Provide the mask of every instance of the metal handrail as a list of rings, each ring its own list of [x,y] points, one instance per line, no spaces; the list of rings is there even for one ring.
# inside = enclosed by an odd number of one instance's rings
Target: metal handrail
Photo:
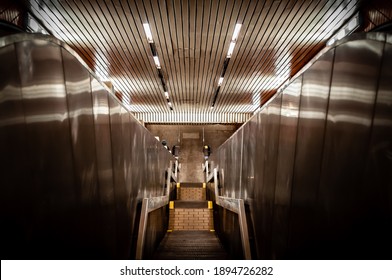
[[[146,232],[147,228],[148,216],[149,213],[156,210],[169,204],[170,188],[171,179],[173,178],[176,182],[177,178],[174,178],[171,166],[171,164],[167,171],[166,188],[166,195],[162,196],[147,198],[143,198],[142,205],[141,214],[138,233],[137,245],[136,250],[136,254],[135,258],[141,260],[143,256],[143,252]]]
[[[176,160],[174,166],[174,172],[171,172],[171,176],[173,179],[173,180],[177,182],[178,180],[177,181],[178,175],[179,164],[178,160]]]
[[[228,210],[238,214],[240,230],[241,240],[244,257],[247,261],[251,259],[251,252],[250,247],[248,229],[244,201],[243,199],[231,198],[227,197],[219,196],[219,192],[218,183],[219,185],[218,176],[218,172],[217,168],[214,168],[213,177],[214,181],[215,195],[216,204]],[[212,178],[209,178],[208,182],[212,180]]]
[[[205,166],[206,179],[206,183],[210,182],[214,177],[214,172],[210,172],[209,168],[209,164],[207,159],[205,162],[204,168]]]

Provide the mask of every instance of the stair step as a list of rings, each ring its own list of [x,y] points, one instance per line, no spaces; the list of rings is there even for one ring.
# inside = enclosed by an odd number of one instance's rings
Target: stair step
[[[177,208],[208,208],[208,201],[192,200],[186,200],[188,201],[180,200],[176,200],[178,201],[174,201],[174,207]]]
[[[203,184],[205,183],[195,183],[191,182],[189,183],[185,182],[181,182],[180,185],[181,188],[203,188]]]
[[[212,259],[229,259],[229,255],[225,251],[215,233],[208,231],[176,231],[167,233],[158,248],[153,257],[153,259],[170,260],[187,260],[191,259],[195,260]]]

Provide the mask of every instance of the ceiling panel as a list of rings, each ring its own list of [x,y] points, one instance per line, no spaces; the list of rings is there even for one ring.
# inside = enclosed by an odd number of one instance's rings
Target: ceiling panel
[[[357,11],[359,0],[326,1],[288,0],[277,1],[227,0],[153,0],[141,1],[103,0],[99,1],[45,0],[31,0],[29,10],[57,37],[74,48],[101,79],[110,81],[126,106],[141,120],[147,122],[244,122],[305,64],[325,46],[325,42]],[[154,60],[152,51],[143,28],[143,23],[149,23],[164,82],[167,87],[173,110],[170,110]],[[212,110],[211,108],[236,23],[242,26]]]

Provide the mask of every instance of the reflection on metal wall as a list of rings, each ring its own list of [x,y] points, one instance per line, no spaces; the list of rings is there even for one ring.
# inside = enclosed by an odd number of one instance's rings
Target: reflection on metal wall
[[[253,222],[254,258],[269,259],[370,259],[391,258],[392,246],[392,106],[392,36],[378,33],[374,34],[369,33],[352,36],[324,51],[303,73],[299,75],[267,105],[219,148],[218,152],[212,159],[219,170],[223,183],[222,194],[244,199],[249,209],[249,220]],[[231,224],[230,220],[221,222]]]
[[[165,172],[170,164],[171,156],[154,137],[129,114],[106,89],[81,63],[70,49],[55,40],[43,36],[22,34],[2,38],[0,44],[0,75],[0,136],[1,236],[1,258],[46,259],[121,259],[131,257],[135,249],[132,243],[137,232],[137,210],[142,198],[162,195],[165,183]],[[149,224],[152,232],[161,232],[163,223]]]

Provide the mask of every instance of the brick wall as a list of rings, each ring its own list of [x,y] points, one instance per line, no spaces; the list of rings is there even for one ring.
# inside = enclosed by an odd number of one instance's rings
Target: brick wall
[[[190,187],[183,188],[179,187],[181,188],[177,189],[177,199],[180,200],[206,200],[206,189],[204,188],[188,188]]]
[[[177,208],[175,209],[170,209],[169,230],[213,230],[213,209],[193,208]]]
[[[205,161],[202,149],[203,145],[209,145],[212,150],[212,154],[216,152],[217,148],[229,138],[242,124],[217,125],[219,124],[203,125],[175,125],[153,124],[146,124],[146,128],[151,131],[154,136],[158,136],[161,140],[165,139],[170,147],[170,148],[174,145],[179,145],[180,147],[179,160],[181,164],[181,168],[179,174],[179,181],[184,182],[203,182],[205,177],[202,169],[202,165]],[[199,135],[199,139],[187,139],[184,134],[190,133]],[[203,143],[203,133],[205,141]]]

